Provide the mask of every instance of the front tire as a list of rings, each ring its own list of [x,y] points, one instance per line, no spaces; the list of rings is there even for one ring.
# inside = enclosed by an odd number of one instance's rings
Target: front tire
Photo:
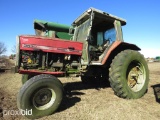
[[[42,74],[34,77],[33,77],[24,84],[20,90],[20,91],[17,98],[17,104],[19,109],[22,110],[32,110],[32,114],[30,115],[25,115],[26,117],[30,119],[34,119],[49,115],[55,112],[59,106],[62,100],[63,94],[63,86],[59,80],[55,77],[51,75]]]
[[[122,98],[132,99],[136,99],[142,97],[146,92],[148,88],[149,78],[149,72],[147,64],[144,57],[137,51],[130,50],[126,50],[121,52],[113,59],[113,60],[109,70],[109,78],[110,84],[116,95]]]

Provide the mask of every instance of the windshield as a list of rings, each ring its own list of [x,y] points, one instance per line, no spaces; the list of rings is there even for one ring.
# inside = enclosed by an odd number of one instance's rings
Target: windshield
[[[110,28],[112,29],[108,29],[106,30],[101,32],[97,32],[97,44],[96,45],[100,46],[107,42],[108,41],[111,45],[116,39],[116,32],[115,28]]]
[[[111,44],[116,40],[116,32],[115,28],[111,28],[111,29],[106,30],[104,34],[104,38],[105,42],[107,40],[109,40]]]
[[[77,27],[74,35],[74,40],[84,42],[88,36],[89,32],[90,31],[88,31],[90,27],[89,28],[91,20],[89,19],[87,20],[82,24]]]

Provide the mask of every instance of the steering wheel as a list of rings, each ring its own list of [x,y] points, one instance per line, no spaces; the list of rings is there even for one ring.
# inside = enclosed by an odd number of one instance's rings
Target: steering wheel
[[[106,40],[105,41],[102,45],[103,48],[107,47],[110,43],[111,39],[112,38],[109,38]]]

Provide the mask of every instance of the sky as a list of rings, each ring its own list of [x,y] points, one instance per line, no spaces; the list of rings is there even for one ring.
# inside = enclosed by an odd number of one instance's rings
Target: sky
[[[91,7],[93,7],[125,19],[127,22],[126,26],[123,26],[123,33],[124,41],[130,43],[136,44],[138,46],[142,49],[141,53],[146,57],[153,57],[160,56],[160,6],[160,0],[44,0],[46,1],[38,0],[0,0],[0,42],[2,42],[7,46],[7,51],[5,54],[9,55],[13,52],[11,50],[16,43],[16,36],[24,34],[31,34],[31,35],[35,34],[33,27],[33,23],[34,19],[44,20],[64,24],[71,25],[74,20],[86,10]]]

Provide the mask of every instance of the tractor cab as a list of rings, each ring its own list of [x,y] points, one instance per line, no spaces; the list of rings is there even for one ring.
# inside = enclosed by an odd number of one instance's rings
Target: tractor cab
[[[104,53],[108,50],[110,46],[112,46],[115,41],[123,41],[121,26],[125,25],[126,23],[126,21],[122,19],[107,13],[96,9],[94,8],[90,8],[90,9],[86,11],[74,21],[72,25],[74,26],[75,30],[73,37],[73,40],[83,42],[83,52],[81,62],[82,65],[87,65],[95,63],[101,62],[104,56]]]

